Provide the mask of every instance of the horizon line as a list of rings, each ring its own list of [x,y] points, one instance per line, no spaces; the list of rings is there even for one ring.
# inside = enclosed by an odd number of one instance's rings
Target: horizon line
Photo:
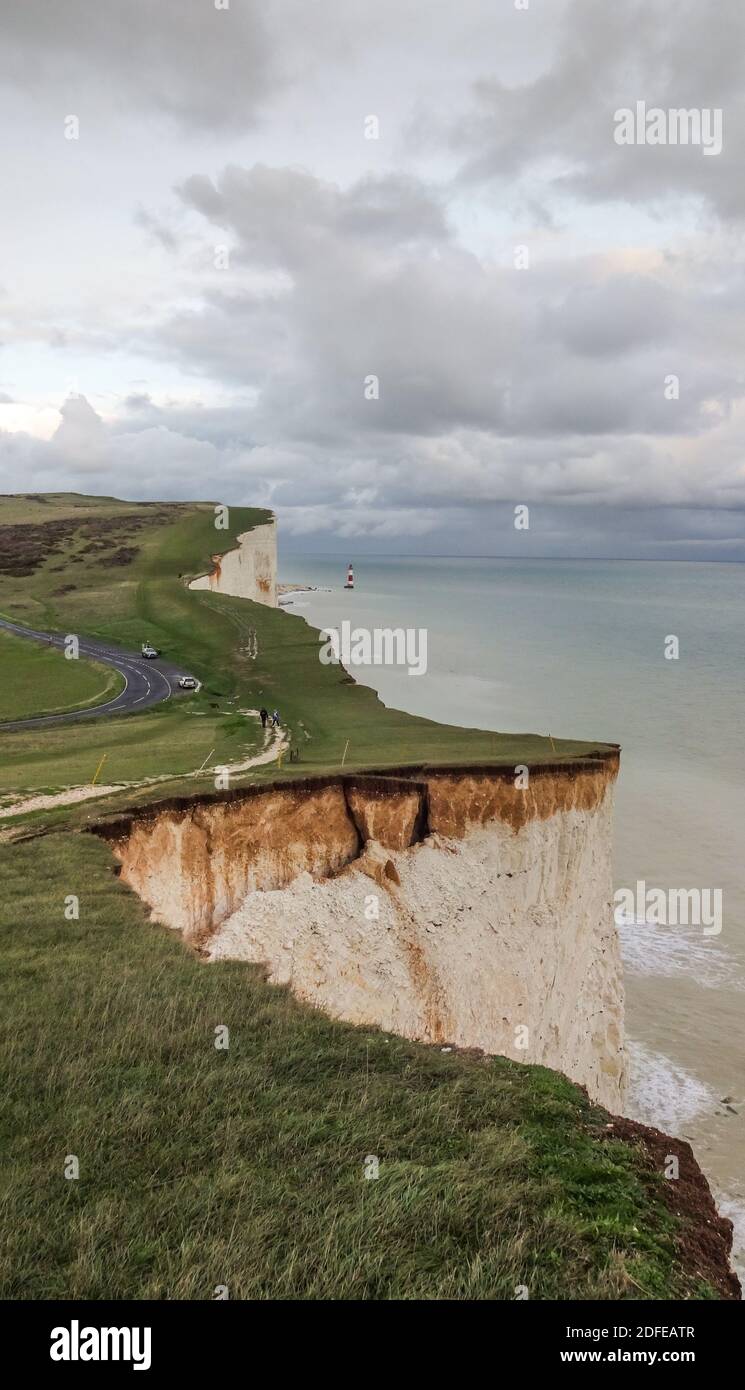
[[[524,556],[466,553],[391,552],[362,552],[358,558],[414,558],[495,559],[522,562],[526,560],[536,560],[556,562],[587,562],[598,561],[616,563],[677,563],[710,564],[745,564],[745,559],[708,559],[670,557],[580,556]],[[336,559],[338,555],[327,551],[293,551],[287,551],[287,555],[313,555]],[[340,556],[347,552],[338,552]]]

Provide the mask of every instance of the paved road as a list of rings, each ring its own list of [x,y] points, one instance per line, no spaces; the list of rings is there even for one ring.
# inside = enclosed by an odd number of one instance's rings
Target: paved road
[[[146,659],[137,654],[133,654],[106,641],[84,637],[77,633],[80,657],[90,657],[117,670],[125,680],[124,689],[113,699],[84,710],[17,720],[0,724],[0,732],[142,710],[178,693],[177,681],[179,676],[187,673],[184,668],[160,659]],[[0,628],[19,636],[64,649],[65,637],[43,633],[17,623],[0,618]]]

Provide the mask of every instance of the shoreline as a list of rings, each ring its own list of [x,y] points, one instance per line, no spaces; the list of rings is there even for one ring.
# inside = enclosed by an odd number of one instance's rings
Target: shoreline
[[[624,970],[627,999],[626,1011],[630,1062],[635,1058],[624,1116],[692,1141],[721,1210],[732,1220],[736,1231],[731,1264],[742,1278],[745,1273],[745,1200],[731,1146],[737,1143],[737,1117],[731,1117],[732,1131],[724,1133],[722,1120],[715,1142],[712,1138],[712,1107],[719,1117],[723,1107],[717,1101],[731,1092],[730,1084],[716,1078],[718,1066],[696,1068],[671,1045],[675,1037],[663,1028],[658,1035],[646,1025],[647,995],[657,978],[658,957],[648,961],[645,948],[644,959],[650,968],[641,975],[626,962]],[[384,679],[387,668],[368,666],[354,668],[355,680],[372,688],[384,703],[407,709],[412,714],[422,715],[418,688]],[[317,612],[311,595],[335,596],[340,606],[347,601],[341,588],[309,584],[296,587],[311,599],[298,613],[313,631],[339,622],[335,614]],[[469,691],[461,692],[462,677],[442,694],[453,694],[453,704],[442,704],[432,717],[448,722],[462,722],[469,707]],[[378,599],[385,603],[387,596],[359,589],[355,592],[365,604],[365,612],[359,615],[360,625],[376,623],[369,606]],[[691,962],[687,981],[689,989],[694,988],[698,978]],[[662,988],[673,989],[673,975],[663,973]],[[679,946],[673,937],[659,945],[675,952]],[[623,807],[617,807],[617,836],[623,816]],[[651,1059],[649,1076],[643,1068],[643,1058]],[[668,1082],[661,1083],[660,1067],[664,1065]],[[636,790],[627,771],[630,795]],[[655,1098],[665,1099],[659,1110],[654,1104]],[[691,1106],[694,1095],[702,1103]],[[379,582],[377,576],[370,575],[371,583]],[[639,940],[637,951],[647,944]],[[385,613],[386,625],[393,620]],[[618,848],[615,857],[618,871]]]

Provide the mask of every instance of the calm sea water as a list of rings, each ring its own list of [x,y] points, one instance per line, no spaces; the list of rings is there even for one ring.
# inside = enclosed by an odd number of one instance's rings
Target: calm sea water
[[[360,558],[355,564],[355,591],[343,592],[346,565],[334,557],[295,555],[282,558],[280,580],[321,586],[317,592],[295,597],[291,608],[315,626],[335,626],[347,617],[356,625],[428,629],[428,670],[419,677],[393,667],[355,668],[356,678],[375,687],[386,704],[449,723],[515,732],[529,731],[621,743],[622,758],[616,803],[615,886],[722,889],[724,926],[720,935],[704,937],[701,928],[657,927],[634,921],[622,929],[632,1076],[629,1114],[691,1140],[724,1209],[735,1221],[740,1268],[745,1253],[745,566],[722,564],[426,558]],[[680,642],[679,660],[665,660],[665,640],[673,634]]]

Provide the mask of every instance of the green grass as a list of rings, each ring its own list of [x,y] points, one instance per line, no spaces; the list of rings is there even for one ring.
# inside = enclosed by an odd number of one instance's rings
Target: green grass
[[[333,1021],[262,980],[258,969],[233,962],[205,965],[189,953],[176,935],[148,923],[143,906],[115,877],[107,845],[92,837],[65,832],[2,849],[0,902],[3,1135],[0,1295],[6,1298],[210,1298],[225,1283],[232,1298],[512,1298],[523,1283],[533,1299],[685,1298],[714,1296],[682,1271],[676,1255],[676,1219],[661,1200],[662,1179],[650,1177],[636,1148],[602,1138],[607,1116],[561,1075],[497,1058],[479,1060]],[[79,895],[80,920],[65,920],[65,898]],[[229,1027],[229,1050],[215,1050],[216,1026]],[[80,1160],[79,1180],[63,1177],[68,1154]],[[379,1179],[364,1180],[367,1155],[379,1158]]]
[[[258,749],[260,728],[253,720],[227,716],[219,710],[204,709],[202,701],[180,700],[174,710],[157,710],[119,720],[89,720],[75,728],[75,738],[71,740],[71,725],[34,729],[32,741],[27,730],[2,734],[3,756],[0,766],[0,795],[79,785],[90,781],[104,753],[106,760],[100,781],[106,783],[191,774],[208,760],[210,766],[243,759]],[[204,781],[191,786],[193,791],[206,786]],[[209,790],[213,790],[213,774],[209,774]]]
[[[48,791],[90,780],[101,757],[106,752],[105,780],[115,781],[191,773],[213,752],[212,762],[239,760],[259,746],[254,722],[236,717],[237,708],[244,708],[239,674],[243,659],[237,651],[234,623],[203,610],[178,575],[207,569],[215,542],[212,507],[170,507],[165,525],[158,512],[139,504],[93,505],[94,499],[59,498],[41,507],[51,507],[50,520],[107,520],[112,516],[143,523],[131,538],[139,553],[131,563],[115,567],[106,564],[106,552],[85,555],[88,538],[76,534],[28,577],[0,575],[0,613],[54,632],[74,631],[113,640],[136,650],[146,638],[181,665],[193,665],[206,680],[199,694],[158,706],[146,712],[42,730],[4,734],[0,793]],[[18,499],[0,500],[0,526],[8,519],[17,525],[27,513],[34,525],[40,525],[39,507]],[[241,529],[266,516],[265,512],[241,512]]]
[[[231,711],[241,707],[278,706],[301,756],[298,764],[285,763],[282,778],[337,770],[345,754],[347,770],[420,764],[541,763],[581,759],[604,745],[525,734],[513,735],[443,725],[384,707],[373,690],[357,684],[339,667],[320,664],[318,635],[297,615],[240,600],[187,589],[188,578],[209,570],[213,551],[232,547],[240,533],[269,518],[260,509],[230,508],[230,530],[216,532],[211,504],[128,504],[59,494],[46,503],[0,498],[0,521],[39,523],[39,514],[78,519],[82,527],[110,523],[135,527],[131,539],[138,552],[129,564],[113,567],[105,552],[87,553],[88,538],[77,532],[24,580],[0,574],[0,612],[48,630],[71,631],[109,639],[136,649],[147,639],[204,681],[204,688],[186,712],[175,702],[144,713],[67,728],[63,739],[44,738],[40,747],[27,732],[5,738],[0,790],[64,787],[89,778],[98,750],[107,752],[106,776],[113,780],[189,772],[199,765],[212,737],[226,761],[246,743]],[[277,775],[274,766],[237,778],[235,784]],[[258,638],[258,658],[250,660],[245,649],[252,629]],[[194,789],[192,782],[168,788],[179,793]],[[153,799],[150,790],[137,799]]]
[[[63,712],[90,707],[115,698],[124,686],[123,678],[111,668],[89,659],[67,659],[61,650],[16,637],[0,628],[0,723],[18,718]]]

